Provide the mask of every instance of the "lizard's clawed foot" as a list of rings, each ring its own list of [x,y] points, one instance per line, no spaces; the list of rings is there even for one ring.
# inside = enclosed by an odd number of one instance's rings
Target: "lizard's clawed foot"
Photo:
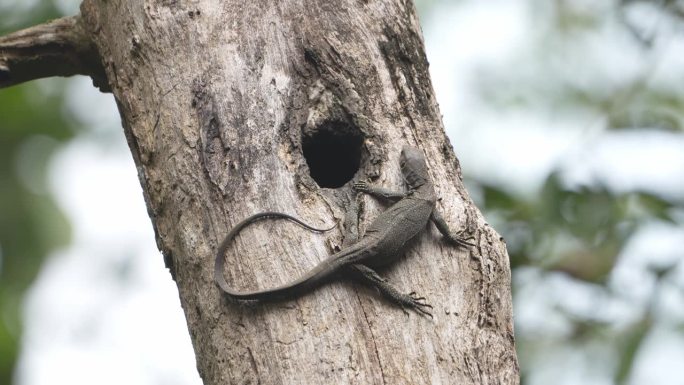
[[[367,182],[363,181],[360,181],[353,184],[353,189],[360,192],[368,192],[369,190],[369,186]]]
[[[467,240],[471,240],[475,238],[473,236],[469,236],[465,238],[461,237],[460,233],[459,235],[453,236],[453,235],[446,238],[449,242],[462,247],[466,247],[469,246],[474,248],[475,244],[467,241]]]
[[[416,292],[412,292],[407,295],[403,295],[399,300],[401,306],[404,313],[408,315],[407,308],[412,310],[422,315],[426,315],[433,319],[433,315],[426,309],[432,309],[432,306],[426,302],[426,298],[417,296]]]

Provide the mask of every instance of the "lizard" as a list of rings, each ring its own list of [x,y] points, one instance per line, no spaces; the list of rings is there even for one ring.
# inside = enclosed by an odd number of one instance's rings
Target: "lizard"
[[[245,227],[259,220],[267,218],[277,218],[286,219],[315,232],[329,231],[336,226],[327,229],[315,228],[292,216],[276,212],[264,212],[250,216],[231,229],[218,247],[214,269],[214,279],[221,290],[229,297],[236,300],[275,300],[292,298],[303,294],[318,286],[340,271],[346,271],[377,288],[382,294],[401,307],[405,313],[407,308],[424,315],[432,316],[428,309],[432,308],[425,298],[417,296],[415,292],[404,294],[375,272],[375,268],[384,266],[394,261],[402,254],[408,242],[421,232],[432,221],[448,242],[462,247],[474,245],[452,233],[443,217],[436,208],[437,197],[428,170],[424,155],[418,148],[406,145],[402,149],[400,157],[400,166],[403,178],[408,188],[407,192],[394,191],[385,188],[372,186],[362,181],[354,183],[353,189],[393,204],[380,214],[370,225],[364,235],[354,242],[332,254],[295,281],[270,289],[245,292],[236,291],[229,286],[223,274],[226,250],[232,239]]]

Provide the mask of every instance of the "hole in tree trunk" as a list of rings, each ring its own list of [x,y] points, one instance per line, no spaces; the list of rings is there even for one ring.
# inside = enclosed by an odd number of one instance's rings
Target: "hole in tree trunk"
[[[303,153],[310,170],[310,175],[320,187],[331,188],[337,188],[342,186],[350,180],[359,169],[363,136],[356,128],[345,123],[337,121],[330,121],[322,124],[311,132],[304,132],[302,141]]]

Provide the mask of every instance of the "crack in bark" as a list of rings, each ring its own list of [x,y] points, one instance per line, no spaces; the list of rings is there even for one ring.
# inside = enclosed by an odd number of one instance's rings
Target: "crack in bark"
[[[372,327],[365,309],[361,300],[359,294],[357,290],[355,290],[355,294],[361,310],[363,314],[366,324],[371,335],[371,340],[373,344],[375,355],[377,359],[378,365],[380,369],[382,384],[385,385],[386,383],[385,375],[383,366],[382,361],[380,357],[376,342],[376,339],[373,332]]]
[[[247,346],[248,355],[249,353],[250,362],[251,366],[255,373],[256,374],[257,384],[258,385],[262,382],[260,382],[261,375],[260,377],[259,373],[255,358],[253,354],[251,349]]]

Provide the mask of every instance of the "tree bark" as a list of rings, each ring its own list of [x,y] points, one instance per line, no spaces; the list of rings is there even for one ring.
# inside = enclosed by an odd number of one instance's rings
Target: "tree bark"
[[[199,372],[205,384],[517,384],[519,375],[514,346],[509,263],[503,240],[488,226],[463,187],[459,164],[445,134],[430,80],[419,24],[413,4],[407,0],[337,1],[316,0],[306,1],[164,1],[84,0],[81,9],[83,25],[92,37],[120,111],[125,132],[135,161],[160,250],[177,283],[196,354]],[[399,149],[406,142],[424,150],[441,201],[437,204],[453,229],[471,233],[477,246],[466,251],[446,244],[431,225],[398,263],[381,273],[402,289],[426,296],[434,307],[434,319],[406,314],[367,287],[344,281],[333,282],[293,301],[244,305],[225,301],[211,277],[216,247],[234,223],[259,211],[280,211],[295,215],[318,227],[341,221],[354,198],[351,183],[362,179],[397,188],[402,185],[398,164]],[[291,224],[265,222],[243,231],[227,254],[226,278],[238,289],[267,288],[294,279],[328,255],[342,241],[342,227],[325,236],[310,234]],[[383,208],[365,196],[361,229]],[[328,159],[340,145],[345,151]]]

